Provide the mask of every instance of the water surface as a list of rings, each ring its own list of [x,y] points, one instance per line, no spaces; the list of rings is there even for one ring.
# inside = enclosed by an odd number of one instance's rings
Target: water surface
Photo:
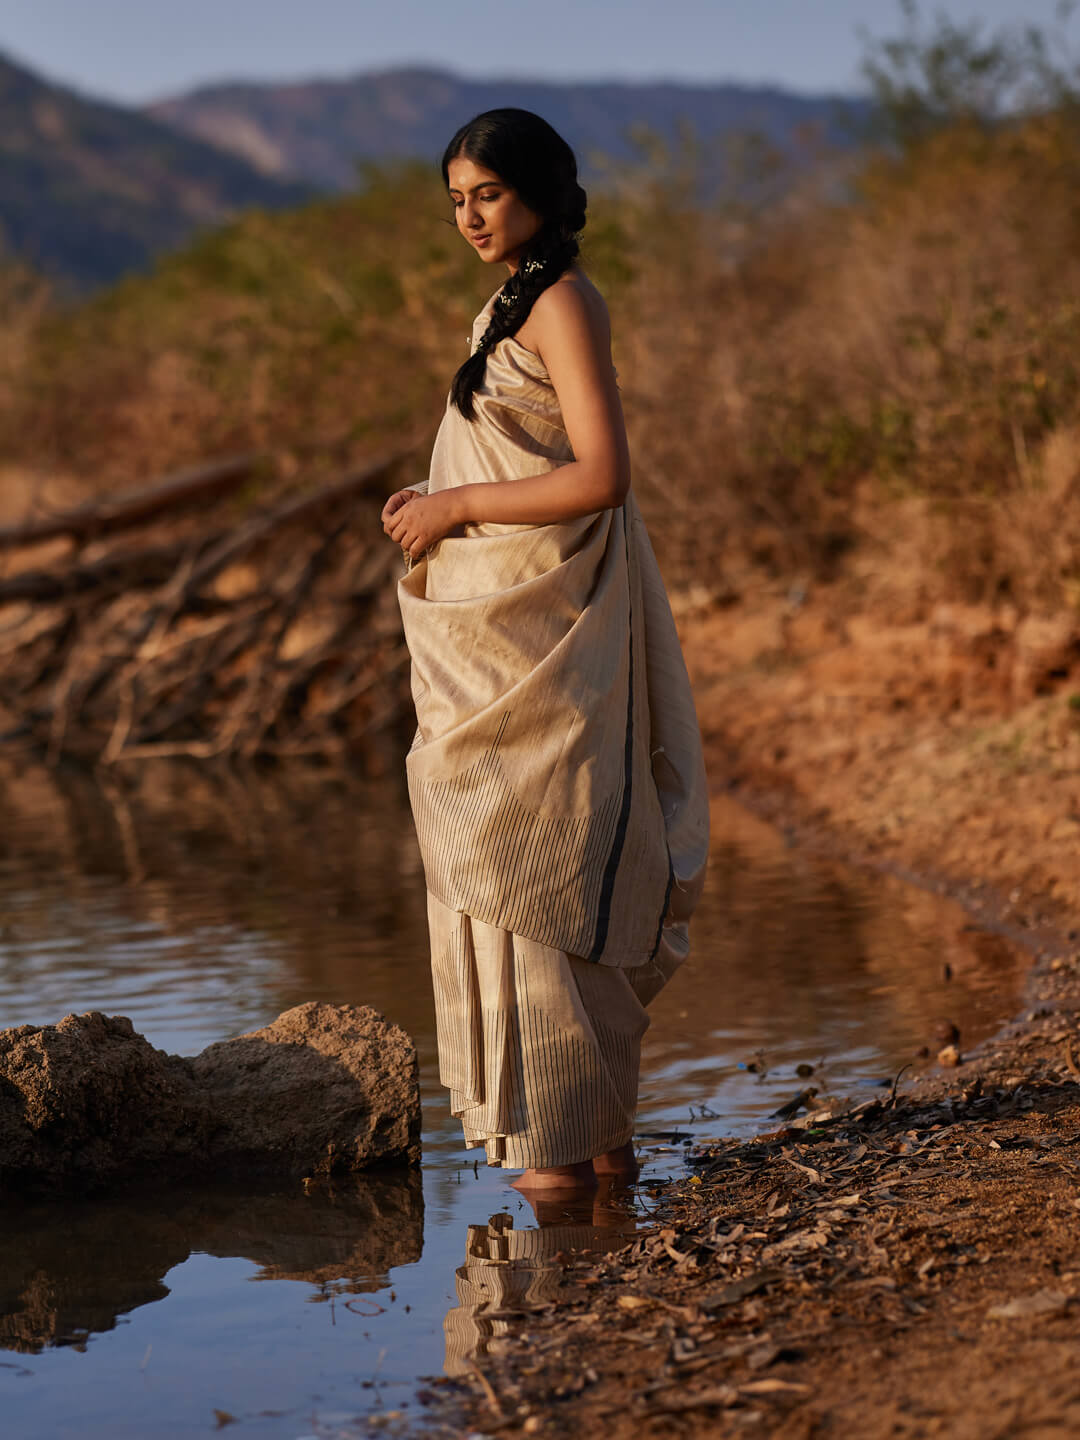
[[[220,1428],[266,1437],[361,1435],[371,1410],[416,1410],[416,1377],[452,1372],[497,1342],[511,1312],[548,1302],[547,1255],[570,1248],[606,1246],[636,1223],[634,1202],[597,1203],[584,1214],[555,1204],[541,1226],[501,1172],[474,1164],[438,1086],[421,867],[403,794],[397,782],[353,782],[302,769],[257,778],[205,767],[163,764],[101,782],[32,770],[0,776],[0,1027],[53,1021],[71,1010],[127,1014],[154,1045],[183,1054],[260,1025],[303,1000],[372,1004],[412,1033],[420,1054],[425,1119],[423,1176],[369,1178],[327,1194],[229,1188],[162,1193],[140,1187],[103,1201],[9,1206],[0,1219],[0,1402],[7,1432],[27,1440],[199,1435]],[[768,1125],[769,1112],[809,1083],[824,1095],[868,1092],[935,1040],[935,1025],[953,1020],[971,1045],[1015,1011],[1025,960],[1000,939],[978,932],[960,907],[902,884],[808,856],[728,801],[716,806],[710,881],[694,926],[694,956],[654,1004],[643,1056],[639,1138],[651,1178],[679,1171],[683,1135],[747,1133]]]

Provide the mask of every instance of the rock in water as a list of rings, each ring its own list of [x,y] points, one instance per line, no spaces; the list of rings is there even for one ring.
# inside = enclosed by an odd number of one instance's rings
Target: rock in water
[[[99,1189],[123,1180],[261,1174],[291,1178],[347,1172],[419,1159],[420,1103],[416,1051],[407,1034],[370,1008],[310,1003],[290,1010],[265,1029],[211,1046],[194,1060],[171,1056],[151,1046],[125,1018],[99,1014],[69,1015],[55,1025],[19,1027],[0,1032],[0,1191]]]
[[[370,1007],[335,1006],[310,1002],[283,1013],[271,1026],[210,1046],[190,1063],[200,1092],[206,1096],[223,1128],[213,1147],[249,1166],[300,1177],[361,1169],[391,1161],[420,1159],[420,1108],[417,1053],[409,1036]]]
[[[56,1025],[18,1027],[0,1032],[0,1191],[28,1187],[60,1191],[96,1184],[120,1173],[141,1174],[169,1159],[181,1167],[192,1164],[202,1155],[210,1134],[209,1120],[183,1062],[156,1049],[134,1030],[130,1019],[94,1013],[67,1016]]]

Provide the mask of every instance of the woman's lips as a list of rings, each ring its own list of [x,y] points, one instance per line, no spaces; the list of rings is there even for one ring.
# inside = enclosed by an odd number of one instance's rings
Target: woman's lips
[[[491,238],[489,232],[478,236],[472,236],[472,243],[478,247],[485,245]]]

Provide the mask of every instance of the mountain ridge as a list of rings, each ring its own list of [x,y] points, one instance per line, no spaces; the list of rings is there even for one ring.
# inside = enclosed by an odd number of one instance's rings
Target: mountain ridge
[[[182,244],[201,228],[213,226],[249,206],[282,207],[298,204],[315,192],[311,186],[266,176],[234,154],[183,133],[135,109],[97,99],[46,79],[0,50],[0,249],[55,279],[61,290],[79,292],[149,266],[157,254]]]
[[[241,80],[212,82],[150,103],[143,112],[241,155],[265,174],[281,178],[298,176],[337,190],[355,182],[357,167],[368,161],[411,158],[438,159],[449,136],[469,116],[500,105],[516,105],[542,113],[580,153],[588,170],[590,156],[598,152],[616,161],[634,158],[632,132],[637,126],[670,143],[686,125],[706,144],[718,136],[752,132],[782,152],[793,152],[797,133],[816,129],[822,143],[848,149],[854,129],[869,111],[869,103],[858,96],[801,94],[776,85],[606,79],[562,82],[526,77],[471,77],[433,66],[419,65],[356,72],[344,77],[262,82]]]
[[[435,164],[448,138],[469,115],[507,103],[543,113],[578,150],[586,184],[604,176],[605,165],[642,159],[635,132],[670,146],[673,155],[689,133],[708,148],[715,138],[753,132],[775,152],[796,160],[801,136],[832,147],[847,149],[866,102],[843,96],[805,97],[776,86],[606,79],[593,83],[466,77],[430,65],[357,72],[350,77],[288,82],[216,82],[146,106],[128,107],[44,78],[0,49],[0,255],[18,259],[51,278],[60,294],[80,294],[151,266],[157,258],[248,208],[286,209],[324,194],[357,188],[366,164],[420,159]],[[727,161],[711,155],[701,172],[709,183],[724,177]],[[765,168],[761,153],[749,163]]]

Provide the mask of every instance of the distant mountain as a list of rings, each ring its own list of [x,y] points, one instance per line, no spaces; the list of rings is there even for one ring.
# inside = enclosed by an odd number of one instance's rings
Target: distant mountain
[[[239,210],[254,206],[274,208],[296,204],[312,194],[311,186],[270,177],[237,155],[182,133],[140,111],[91,99],[46,81],[0,53],[0,253],[14,254],[59,281],[62,289],[83,290],[147,266],[157,253],[179,246],[199,228],[215,225]]]
[[[357,161],[412,157],[435,162],[457,127],[475,113],[506,104],[538,111],[566,136],[586,163],[595,151],[620,161],[634,154],[629,135],[640,126],[670,141],[686,125],[702,142],[737,132],[753,132],[778,149],[793,152],[799,136],[812,133],[833,146],[848,147],[853,142],[852,126],[867,114],[867,103],[849,96],[803,97],[774,87],[617,83],[556,83],[517,79],[475,80],[435,70],[414,68],[359,74],[352,78],[280,84],[227,83],[208,86],[151,104],[146,113],[240,156],[270,177],[302,179],[337,189],[355,184]]]

